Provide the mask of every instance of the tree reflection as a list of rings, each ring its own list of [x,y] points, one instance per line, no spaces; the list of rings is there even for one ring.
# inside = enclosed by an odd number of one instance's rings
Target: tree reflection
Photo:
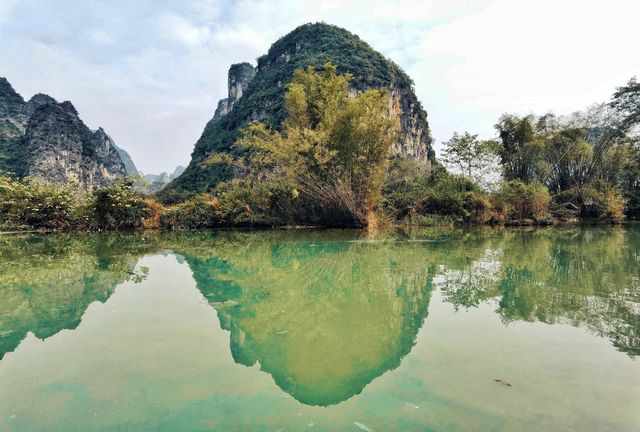
[[[633,356],[640,354],[640,234],[636,227],[575,227],[573,228],[538,230],[531,232],[507,231],[489,246],[484,257],[488,263],[477,260],[457,271],[443,271],[441,285],[446,299],[457,306],[472,307],[489,300],[498,300],[498,312],[506,323],[514,320],[537,321],[548,323],[566,323],[575,326],[585,326],[598,335],[609,338],[616,348]],[[447,263],[445,267],[455,267],[458,263]]]
[[[198,288],[217,311],[223,328],[231,331],[231,351],[236,362],[249,366],[258,363],[262,370],[272,375],[277,385],[302,403],[323,406],[341,402],[360,392],[374,378],[399,365],[401,360],[413,347],[416,335],[426,316],[436,262],[431,261],[432,256],[422,253],[420,246],[409,248],[403,243],[372,240],[352,234],[347,236],[337,233],[262,233],[220,235],[206,248],[194,247],[195,240],[187,242],[193,247],[179,250],[193,271]]]
[[[136,276],[134,269],[139,257],[148,247],[148,242],[143,235],[106,235],[0,236],[0,360],[8,352],[13,351],[30,331],[39,339],[45,339],[64,329],[76,329],[87,307],[94,301],[106,302],[118,284]]]
[[[118,284],[139,276],[133,271],[140,256],[170,249],[189,265],[198,289],[217,312],[222,328],[230,331],[231,353],[238,364],[258,366],[273,377],[278,386],[302,403],[322,406],[339,403],[361,392],[373,379],[398,366],[414,345],[418,331],[423,326],[434,288],[456,308],[468,308],[491,302],[505,324],[515,321],[562,323],[588,328],[593,334],[610,339],[613,346],[631,356],[640,355],[640,229],[636,226],[618,227],[580,227],[531,230],[482,229],[478,230],[425,230],[376,234],[371,237],[357,231],[302,231],[141,233],[100,235],[0,236],[0,358],[17,347],[29,332],[42,340],[64,329],[76,329],[90,303],[107,300]]]

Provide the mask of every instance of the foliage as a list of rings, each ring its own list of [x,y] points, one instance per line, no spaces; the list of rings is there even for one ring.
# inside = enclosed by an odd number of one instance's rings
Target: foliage
[[[557,200],[562,203],[562,207],[555,210],[555,213],[560,216],[565,215],[587,219],[598,219],[615,223],[619,223],[624,219],[625,213],[626,200],[619,189],[611,186],[605,182],[600,182],[577,188],[571,189],[560,194]]]
[[[40,229],[51,230],[56,229],[63,230],[68,229],[82,222],[82,210],[86,203],[86,197],[76,192],[70,186],[56,186],[39,179],[30,179],[21,181],[6,176],[0,178],[0,229],[11,230],[23,230]]]
[[[384,187],[384,210],[396,220],[401,221],[414,225],[437,225],[463,223],[498,223],[503,222],[505,218],[500,205],[495,204],[491,194],[483,190],[475,183],[466,177],[450,174],[442,166],[436,166],[428,170],[418,162],[405,158],[393,158],[391,164],[390,172]]]
[[[147,204],[142,196],[135,192],[134,187],[134,182],[130,180],[120,180],[94,191],[94,218],[97,229],[107,230],[128,229],[142,227],[144,218],[147,216]]]
[[[72,230],[93,229],[112,230],[143,227],[156,227],[162,207],[152,199],[144,199],[133,190],[132,181],[122,180],[91,192],[80,191],[69,185],[56,185],[43,180],[26,178],[21,180],[5,176],[0,178],[0,230]]]
[[[177,202],[196,194],[213,190],[218,182],[231,179],[234,175],[234,168],[227,164],[202,164],[214,153],[230,153],[235,157],[240,152],[232,146],[242,135],[241,131],[252,121],[258,119],[270,130],[282,130],[284,122],[288,115],[284,96],[295,70],[311,68],[320,69],[327,61],[335,64],[339,75],[351,75],[350,87],[359,91],[374,88],[397,88],[418,122],[418,126],[427,130],[428,124],[426,114],[412,89],[413,83],[407,74],[397,65],[373,49],[356,35],[338,27],[322,23],[302,25],[273,44],[266,55],[259,58],[256,75],[249,84],[247,90],[229,113],[208,123],[192,154],[192,160],[185,173],[160,192],[159,197],[164,203]],[[433,160],[433,153],[428,156]]]
[[[525,220],[531,220],[535,222],[542,222],[549,218],[549,207],[551,200],[550,194],[544,185],[536,182],[526,183],[520,180],[504,181],[499,191],[495,196],[495,200],[503,204],[508,220],[522,221]]]
[[[510,180],[519,179],[526,182],[533,181],[539,178],[538,170],[542,167],[538,166],[540,155],[544,147],[543,143],[536,139],[534,127],[534,120],[533,116],[518,117],[504,114],[496,125],[499,138],[499,144],[498,153],[501,158],[501,162],[503,167],[503,173],[505,180]]]
[[[141,222],[141,227],[145,229],[153,229],[161,227],[161,218],[163,213],[165,209],[163,205],[154,199],[150,198],[144,198],[144,204],[146,208],[145,215]]]
[[[625,162],[622,176],[621,185],[624,197],[627,199],[627,211],[629,215],[636,218],[640,217],[640,145],[637,144],[630,149],[629,157]]]
[[[288,189],[280,187],[277,183],[264,183],[250,187],[239,182],[220,183],[213,194],[201,194],[192,199],[165,210],[160,219],[160,226],[166,229],[185,229],[210,228],[236,226],[268,226],[281,225],[289,222],[288,217],[294,212],[293,205],[295,198]]]
[[[472,135],[467,132],[461,135],[454,133],[451,139],[443,143],[444,147],[442,154],[442,162],[450,169],[479,184],[490,187],[492,176],[497,180],[498,176],[496,175],[499,169],[496,153],[497,142],[491,141],[482,141],[478,139],[478,135]]]
[[[387,93],[379,90],[367,90],[350,99],[348,89],[350,75],[338,75],[335,65],[327,62],[320,73],[313,68],[295,71],[293,81],[289,84],[285,98],[285,106],[289,116],[284,123],[282,132],[269,129],[265,124],[252,124],[234,146],[246,155],[236,163],[244,172],[245,181],[256,185],[268,180],[288,186],[291,190],[301,194],[306,203],[328,214],[343,214],[356,225],[371,225],[375,210],[381,201],[381,190],[390,149],[397,136],[397,125],[390,117],[387,104]]]
[[[161,227],[167,229],[177,229],[211,228],[218,226],[217,221],[216,214],[218,207],[217,201],[210,199],[202,194],[192,199],[184,202],[176,206],[167,208],[162,214],[160,220]]]
[[[640,124],[640,84],[635,77],[628,81],[627,85],[618,88],[614,94],[609,105],[617,114],[618,129],[627,132],[633,129],[637,129]]]
[[[619,87],[608,104],[601,104],[563,118],[548,114],[541,117],[504,115],[496,126],[499,135],[498,150],[503,167],[503,173],[506,180],[520,180],[525,183],[538,182],[546,186],[552,195],[554,213],[559,217],[576,216],[621,221],[625,210],[631,215],[638,213],[638,175],[640,168],[638,155],[640,118],[640,84],[633,78],[626,86]]]

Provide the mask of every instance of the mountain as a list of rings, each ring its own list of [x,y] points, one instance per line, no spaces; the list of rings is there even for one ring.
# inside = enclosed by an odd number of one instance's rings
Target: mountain
[[[139,172],[132,159],[128,153],[123,149],[117,146],[109,136],[109,138],[113,146],[116,150],[124,164],[126,173],[129,176],[138,174]]]
[[[186,168],[180,165],[175,168],[174,172],[170,174],[166,172],[162,172],[161,174],[141,174],[145,180],[147,184],[143,191],[144,193],[151,194],[157,193],[172,181],[180,176],[184,172]]]
[[[428,163],[434,161],[434,151],[426,113],[415,95],[412,80],[400,67],[373,49],[357,36],[341,28],[323,23],[302,25],[273,44],[266,55],[258,58],[256,69],[248,63],[233,64],[229,70],[228,81],[228,97],[220,101],[213,117],[206,126],[192,153],[192,160],[183,174],[164,189],[159,196],[167,202],[184,199],[196,193],[210,189],[220,181],[230,178],[234,172],[231,167],[216,164],[208,166],[202,164],[212,153],[230,151],[242,128],[251,121],[262,121],[272,127],[279,128],[285,116],[283,95],[295,69],[311,66],[318,67],[329,61],[336,65],[340,74],[349,73],[353,75],[351,86],[354,92],[372,88],[388,88],[390,92],[390,109],[400,120],[402,134],[394,147],[396,153],[422,160]]]
[[[108,184],[118,177],[127,174],[127,169],[113,141],[102,128],[92,132],[81,120],[75,107],[68,101],[59,103],[51,97],[44,94],[37,94],[27,102],[16,92],[5,78],[0,78],[0,170],[24,177],[42,178],[57,184],[76,183],[81,187],[90,189]]]

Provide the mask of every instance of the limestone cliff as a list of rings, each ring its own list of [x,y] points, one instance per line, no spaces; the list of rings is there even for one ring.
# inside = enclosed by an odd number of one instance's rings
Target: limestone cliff
[[[219,101],[214,115],[214,119],[220,118],[228,113],[247,90],[249,84],[255,75],[255,70],[251,64],[247,63],[240,63],[231,65],[228,74],[228,97]]]
[[[164,189],[159,196],[167,202],[178,201],[198,192],[207,190],[233,175],[233,170],[222,165],[209,166],[201,163],[214,153],[233,152],[232,146],[244,126],[251,121],[261,121],[274,128],[279,128],[286,115],[283,100],[283,95],[295,69],[311,66],[318,68],[329,61],[338,66],[338,74],[350,73],[353,77],[351,84],[354,93],[370,88],[384,88],[390,91],[389,109],[398,117],[402,132],[393,149],[396,153],[430,163],[436,160],[426,114],[415,94],[412,80],[399,66],[376,51],[357,36],[343,29],[322,23],[302,25],[274,43],[266,54],[258,59],[256,69],[247,63],[233,64],[229,71],[227,98],[220,101],[213,117],[206,126],[194,149],[191,162],[183,174]]]
[[[82,122],[75,107],[69,102],[58,103],[55,99],[43,94],[37,94],[26,102],[13,89],[6,79],[0,77],[0,170],[10,172],[16,175],[42,178],[57,184],[72,183],[87,189],[103,186],[128,173],[116,145],[101,127],[94,133]]]

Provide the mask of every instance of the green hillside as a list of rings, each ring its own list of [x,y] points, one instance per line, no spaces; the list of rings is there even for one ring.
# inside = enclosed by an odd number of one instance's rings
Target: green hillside
[[[160,193],[160,198],[166,202],[179,201],[198,193],[208,190],[231,175],[231,168],[221,165],[203,166],[203,161],[214,152],[227,152],[238,137],[241,129],[251,120],[259,120],[277,128],[285,117],[283,95],[295,69],[311,66],[318,67],[329,61],[337,65],[339,74],[350,73],[354,78],[350,85],[359,90],[374,87],[394,88],[401,95],[403,114],[412,117],[421,130],[428,131],[427,115],[414,94],[410,77],[397,65],[372,48],[357,36],[341,28],[321,23],[302,25],[274,43],[266,54],[257,59],[256,75],[249,83],[246,91],[227,114],[209,121],[195,146],[190,163],[185,172]],[[433,161],[434,155],[429,138],[425,142],[425,154]]]

